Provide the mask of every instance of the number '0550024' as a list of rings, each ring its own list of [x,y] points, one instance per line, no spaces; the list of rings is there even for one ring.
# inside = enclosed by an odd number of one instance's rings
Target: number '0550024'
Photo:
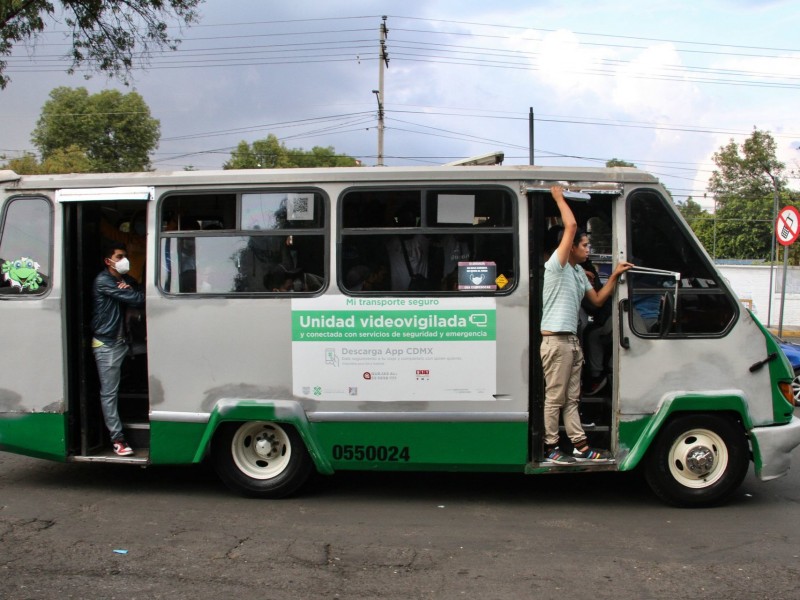
[[[408,447],[388,446],[358,445],[334,445],[332,449],[332,456],[334,460],[355,461],[382,462],[408,462],[410,459],[410,452]]]

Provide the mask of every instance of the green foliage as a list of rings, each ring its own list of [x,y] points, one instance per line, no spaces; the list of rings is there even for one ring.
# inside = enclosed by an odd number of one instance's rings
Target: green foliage
[[[358,160],[344,155],[337,155],[333,147],[323,147],[315,146],[309,152],[301,149],[289,149],[273,134],[269,134],[267,138],[254,141],[251,145],[244,141],[240,142],[235,150],[231,152],[231,158],[223,165],[223,169],[293,168],[338,167],[359,166]]]
[[[91,163],[83,150],[78,146],[73,144],[65,148],[58,148],[46,159],[40,163],[34,154],[26,153],[20,157],[8,160],[1,168],[10,169],[21,175],[82,173],[92,171]]]
[[[10,159],[2,165],[1,169],[7,169],[15,171],[18,175],[31,175],[41,173],[41,166],[35,155],[31,153],[26,153],[19,157]]]
[[[716,258],[769,260],[774,232],[774,203],[777,195],[779,207],[790,202],[784,175],[785,165],[776,159],[776,143],[768,132],[754,129],[753,133],[739,146],[732,140],[713,155],[713,159],[717,167],[709,181],[708,191],[714,196],[716,209],[712,233],[713,252]],[[708,239],[702,239],[708,250],[712,252]],[[703,229],[705,238],[710,234]]]
[[[49,174],[86,173],[94,170],[91,161],[84,150],[77,145],[73,144],[65,148],[57,148],[41,163],[41,173]]]
[[[73,61],[69,73],[83,64],[127,81],[135,62],[145,62],[154,50],[175,49],[180,40],[170,38],[166,21],[176,21],[180,24],[189,25],[197,20],[196,8],[202,0],[71,0],[1,0],[0,5],[0,56],[9,56],[15,43],[33,42],[38,34],[51,24],[66,25],[70,30],[71,48],[67,56]],[[5,88],[10,80],[5,74],[6,62],[0,60],[0,89]]]
[[[621,159],[613,158],[606,162],[605,166],[610,168],[611,167],[631,167],[635,168],[636,166],[634,163],[628,162]]]
[[[149,153],[157,147],[160,134],[160,122],[151,117],[149,108],[140,95],[135,92],[124,94],[116,90],[105,90],[90,96],[85,88],[60,87],[51,91],[50,98],[43,107],[41,115],[32,134],[32,141],[41,154],[43,163],[53,159],[55,153],[76,145],[85,152],[91,172],[127,172],[148,170],[150,166]]]
[[[701,207],[699,203],[695,202],[692,197],[688,197],[685,202],[676,202],[677,208],[694,232],[700,241],[707,250],[712,254],[714,242],[713,215]]]

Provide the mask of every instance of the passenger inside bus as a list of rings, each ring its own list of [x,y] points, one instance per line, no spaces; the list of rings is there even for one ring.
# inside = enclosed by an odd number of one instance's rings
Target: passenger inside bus
[[[578,405],[580,397],[583,355],[578,336],[578,314],[581,301],[586,297],[597,307],[602,306],[612,294],[620,275],[634,265],[624,261],[619,262],[603,287],[598,292],[592,286],[580,265],[589,257],[589,241],[586,232],[578,230],[578,223],[559,186],[553,186],[550,191],[559,211],[564,230],[561,241],[545,264],[541,328],[542,341],[540,352],[545,381],[544,422],[544,452],[546,460],[563,465],[583,461],[608,460],[611,456],[608,451],[591,448],[580,420]],[[572,454],[563,453],[559,446],[559,417],[563,419],[565,430],[573,446]]]
[[[429,277],[429,254],[430,242],[426,235],[418,234],[398,235],[390,236],[385,241],[391,277],[391,287],[392,291],[421,290],[435,290],[434,283]],[[409,207],[404,207],[398,211],[395,218],[397,227],[414,227],[417,223],[417,217]]]
[[[113,225],[113,217],[107,213],[102,216],[100,222],[100,232],[106,240],[124,243],[126,247],[130,264],[129,276],[141,284],[143,280],[146,256],[146,213],[140,209],[128,220],[124,219],[117,225]]]
[[[129,456],[135,453],[124,438],[118,407],[118,396],[122,364],[129,351],[128,343],[125,337],[125,312],[127,307],[143,307],[145,299],[144,293],[139,290],[137,282],[131,277],[127,275],[130,265],[124,243],[119,242],[107,243],[103,251],[105,268],[95,278],[92,289],[93,302],[92,323],[93,336],[91,343],[97,366],[100,384],[100,402],[106,426],[109,432],[114,452],[121,456]]]
[[[279,292],[304,291],[303,289],[295,289],[295,277],[301,274],[298,272],[291,272],[287,270],[281,265],[277,265],[265,277],[264,286],[268,291]],[[298,286],[302,288],[303,286],[302,280],[298,278]]]

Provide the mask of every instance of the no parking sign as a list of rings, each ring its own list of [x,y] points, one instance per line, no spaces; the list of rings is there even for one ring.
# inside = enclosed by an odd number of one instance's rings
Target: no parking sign
[[[800,234],[800,213],[794,206],[786,206],[780,212],[776,224],[776,236],[779,243],[785,246],[788,246],[795,242]]]

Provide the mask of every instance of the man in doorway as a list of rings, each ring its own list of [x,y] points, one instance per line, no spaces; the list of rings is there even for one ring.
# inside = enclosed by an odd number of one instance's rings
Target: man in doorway
[[[137,282],[127,275],[130,266],[125,245],[120,242],[113,242],[105,247],[103,254],[105,269],[98,274],[93,283],[92,347],[97,365],[100,384],[100,400],[105,423],[110,435],[114,452],[121,456],[129,456],[135,453],[124,439],[121,422],[118,411],[118,391],[121,373],[121,367],[128,350],[124,326],[125,310],[126,306],[141,307],[145,301],[144,293],[138,290]]]
[[[564,230],[560,241],[545,265],[543,292],[543,314],[541,324],[542,343],[540,350],[545,380],[544,429],[545,459],[562,464],[610,459],[608,451],[591,448],[580,422],[578,403],[580,398],[581,374],[584,357],[577,334],[578,318],[581,302],[585,298],[595,306],[601,307],[612,294],[619,276],[634,265],[624,261],[619,262],[604,286],[599,291],[593,288],[581,266],[589,257],[589,240],[585,231],[578,231],[577,222],[564,197],[562,186],[552,186],[551,193],[559,209]],[[563,418],[566,433],[574,447],[572,456],[561,451],[558,445],[560,414]]]

